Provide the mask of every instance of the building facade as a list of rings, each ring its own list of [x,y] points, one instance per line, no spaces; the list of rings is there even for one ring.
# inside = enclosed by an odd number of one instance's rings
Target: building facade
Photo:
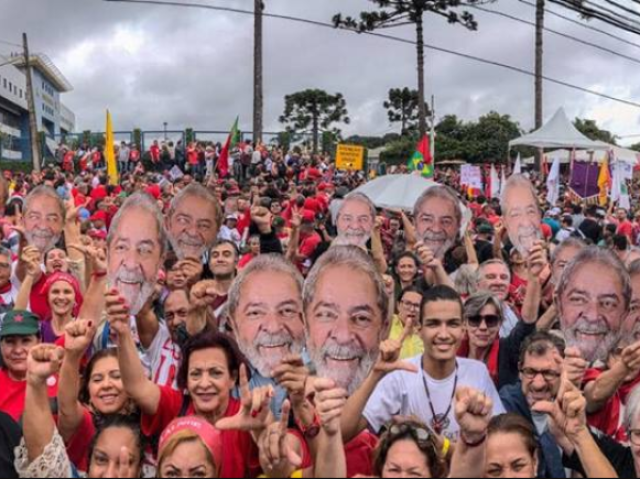
[[[26,71],[24,57],[14,55],[7,59],[7,64],[0,67],[0,131],[2,135],[2,147],[0,153],[1,158],[11,160],[30,160],[29,131],[29,121],[26,90]],[[53,139],[75,132],[75,114],[61,102],[61,96],[72,90],[72,86],[46,55],[37,54],[31,56],[32,78],[35,108],[38,131],[45,133],[47,146],[51,147],[54,143]]]

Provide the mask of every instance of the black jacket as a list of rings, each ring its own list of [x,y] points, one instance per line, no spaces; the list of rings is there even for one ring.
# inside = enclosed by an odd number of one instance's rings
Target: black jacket
[[[19,445],[22,435],[22,431],[16,422],[10,416],[0,412],[0,477],[13,479],[19,477],[16,472],[14,466],[14,449]]]

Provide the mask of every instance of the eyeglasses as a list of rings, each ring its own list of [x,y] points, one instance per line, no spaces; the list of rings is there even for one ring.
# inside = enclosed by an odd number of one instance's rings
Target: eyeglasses
[[[520,370],[520,372],[526,379],[530,380],[534,380],[539,374],[543,377],[546,382],[551,382],[561,377],[561,373],[551,370],[545,370],[541,371],[530,368],[525,368]]]
[[[425,427],[405,423],[403,424],[396,424],[390,427],[389,432],[391,441],[408,434],[416,441],[421,448],[433,446],[431,441],[432,433]]]
[[[478,328],[482,325],[483,321],[489,329],[495,328],[501,324],[502,320],[501,316],[495,315],[485,315],[487,316],[480,315],[469,317],[468,316],[467,321],[470,327],[474,328]]]
[[[629,430],[628,432],[628,436],[629,440],[632,445],[640,447],[640,430]]]
[[[413,303],[406,301],[402,301],[401,303],[405,308],[416,311],[419,311],[421,305],[417,303]]]

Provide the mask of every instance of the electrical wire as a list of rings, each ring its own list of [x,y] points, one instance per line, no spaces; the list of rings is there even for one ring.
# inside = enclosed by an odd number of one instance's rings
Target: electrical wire
[[[143,4],[185,7],[190,8],[200,8],[254,16],[254,11],[234,8],[192,3],[187,3],[172,1],[146,0],[102,0],[107,2],[120,3]],[[453,55],[473,61],[498,67],[532,77],[536,76],[534,72],[521,68],[491,60],[429,44],[424,44],[427,49]],[[543,75],[542,79],[547,82],[623,104],[640,109],[640,103],[618,98],[593,90]],[[286,15],[274,14],[263,12],[264,17],[273,18],[318,26],[326,28],[336,29],[332,23],[323,22]],[[372,36],[406,44],[417,45],[416,41],[390,35],[373,32],[364,32],[359,34]],[[339,27],[338,29],[354,33],[358,33],[353,30]]]

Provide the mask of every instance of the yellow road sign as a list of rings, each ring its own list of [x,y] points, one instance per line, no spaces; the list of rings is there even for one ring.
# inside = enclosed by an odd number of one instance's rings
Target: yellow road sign
[[[340,170],[345,170],[360,171],[364,169],[364,158],[365,148],[361,146],[341,144],[339,144],[337,148],[336,159],[336,167]]]

